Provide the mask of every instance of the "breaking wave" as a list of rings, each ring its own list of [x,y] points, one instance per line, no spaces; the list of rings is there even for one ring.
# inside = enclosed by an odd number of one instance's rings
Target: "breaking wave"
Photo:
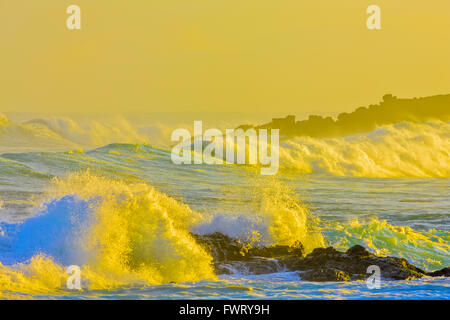
[[[34,119],[23,123],[19,123],[11,121],[5,116],[0,114],[0,153],[12,152],[16,153],[23,152],[66,151],[77,149],[90,149],[103,146],[114,143],[147,144],[168,145],[171,129],[170,127],[157,123],[143,127],[136,127],[131,124],[125,119],[119,116],[101,121],[93,120],[76,121],[68,117],[51,117]]]
[[[65,294],[66,266],[80,265],[83,289],[107,289],[139,284],[146,285],[174,282],[196,281],[215,278],[211,255],[194,240],[190,232],[194,230],[202,230],[209,233],[214,231],[214,221],[220,218],[193,211],[187,206],[144,183],[128,183],[95,175],[88,171],[81,173],[73,173],[64,178],[54,178],[49,191],[49,200],[39,207],[36,215],[18,224],[0,224],[0,292],[43,293],[58,292]],[[261,203],[262,213],[256,217],[247,216],[242,218],[256,222],[241,234],[249,246],[264,244],[289,244],[298,240],[305,244],[308,252],[324,243],[320,232],[313,229],[308,219],[308,211],[288,194],[279,194],[284,191],[281,187],[274,193],[265,195],[265,202]]]
[[[419,124],[411,123],[400,123],[381,127],[369,133],[329,139],[304,137],[294,138],[283,143],[280,150],[280,166],[285,169],[290,169],[307,173],[325,173],[342,176],[389,178],[396,177],[450,177],[450,123],[437,121]]]
[[[376,218],[372,218],[366,221],[351,220],[348,224],[343,224],[335,222],[329,222],[323,231],[326,233],[329,244],[337,248],[343,249],[347,249],[356,244],[364,246],[377,255],[382,256],[396,256],[405,258],[410,261],[414,261],[416,265],[427,270],[433,270],[445,267],[450,264],[450,232],[441,230],[418,231],[406,226],[395,226],[388,223],[387,221]]]
[[[315,248],[324,246],[325,242],[322,234],[318,227],[318,220],[300,200],[292,189],[283,183],[276,179],[272,179],[269,184],[267,180],[256,185],[255,189],[249,190],[252,194],[250,198],[254,207],[251,213],[224,213],[204,214],[203,222],[193,227],[193,232],[199,234],[211,234],[217,232],[239,239],[250,245],[257,246],[283,245],[294,246],[297,241],[301,242],[304,247],[306,253],[310,253]]]
[[[342,176],[387,178],[410,177],[428,178],[433,177],[450,177],[450,122],[431,121],[422,123],[406,122],[382,126],[368,133],[332,138],[297,137],[288,139],[280,144],[280,169],[293,170],[304,173],[323,173]],[[13,152],[24,152],[61,151],[91,149],[115,143],[142,144],[152,144],[166,147],[171,144],[170,138],[171,128],[160,123],[144,127],[135,127],[121,117],[101,122],[92,120],[82,123],[66,117],[52,117],[44,119],[36,119],[23,123],[15,123],[0,114],[0,153]]]
[[[63,279],[68,279],[63,267],[79,264],[87,289],[106,289],[119,286],[139,283],[148,284],[188,281],[196,281],[215,277],[211,265],[212,259],[206,251],[196,243],[189,233],[188,227],[199,219],[199,215],[177,201],[145,184],[128,184],[92,175],[88,173],[73,174],[64,179],[55,179],[51,190],[52,198],[36,216],[28,219],[21,224],[2,226],[2,249],[0,271],[0,291],[5,290],[27,292],[38,290],[51,291],[60,290]]]

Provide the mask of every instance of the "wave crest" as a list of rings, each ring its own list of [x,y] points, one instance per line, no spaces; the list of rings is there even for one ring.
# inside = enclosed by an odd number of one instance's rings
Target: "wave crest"
[[[326,173],[343,176],[388,178],[395,177],[450,177],[450,123],[442,122],[427,122],[422,124],[408,123],[401,123],[381,127],[367,134],[360,134],[346,137],[327,139],[304,137],[296,138],[283,143],[280,150],[280,166],[285,169],[292,169],[307,173]]]
[[[304,245],[306,252],[310,252],[316,247],[325,245],[322,235],[315,225],[315,221],[310,213],[295,196],[292,190],[275,181],[268,187],[255,189],[256,212],[242,214],[238,224],[230,223],[234,214],[224,215],[202,213],[191,210],[188,206],[144,183],[130,183],[99,176],[86,171],[70,174],[63,178],[54,178],[48,191],[50,199],[39,207],[36,215],[20,224],[0,224],[0,276],[0,289],[23,292],[62,290],[67,275],[63,270],[70,265],[81,266],[82,286],[89,289],[105,289],[137,284],[157,284],[175,282],[196,281],[215,278],[212,256],[196,241],[191,232],[213,233],[219,225],[222,232],[242,240],[247,247],[266,245],[292,245],[299,241]],[[240,232],[230,233],[237,225],[241,225]],[[22,273],[23,279],[13,280]],[[45,268],[52,270],[50,275]],[[246,225],[243,221],[252,222]]]
[[[103,146],[112,143],[148,143],[150,140],[146,134],[142,134],[127,121],[121,117],[117,117],[113,119],[101,122],[94,120],[79,122],[67,117],[54,117],[34,119],[24,123],[18,123],[8,120],[5,115],[0,115],[0,152],[32,152],[55,151],[65,151],[73,149],[91,148]]]
[[[189,232],[190,227],[200,216],[184,205],[146,184],[129,184],[96,176],[86,172],[68,175],[65,179],[55,179],[51,189],[52,199],[38,215],[27,220],[22,225],[10,225],[5,234],[11,237],[9,241],[10,251],[3,254],[2,260],[11,263],[10,267],[3,267],[1,274],[13,274],[25,268],[36,270],[36,261],[43,261],[40,255],[48,256],[59,266],[80,265],[83,285],[91,289],[103,289],[136,283],[151,284],[211,279],[215,277],[212,267],[212,258],[201,246],[197,244]],[[1,287],[14,285],[0,282]],[[2,239],[4,247],[8,239]],[[30,291],[35,287],[30,283]],[[45,262],[44,268],[51,262]],[[22,286],[19,282],[15,286]]]
[[[249,197],[254,207],[250,213],[216,213],[204,216],[204,220],[193,227],[193,232],[199,234],[212,234],[217,232],[239,239],[249,247],[255,247],[277,245],[295,246],[297,242],[302,243],[306,253],[312,252],[315,248],[324,246],[325,242],[322,234],[318,226],[318,219],[298,198],[293,189],[274,178],[270,180],[254,181],[256,188],[246,191],[252,193]]]
[[[362,245],[370,250],[377,255],[382,256],[392,255],[402,257],[414,262],[417,265],[425,269],[438,269],[450,265],[450,246],[449,242],[450,238],[450,233],[446,231],[428,230],[430,231],[418,231],[406,226],[393,226],[386,221],[375,218],[366,221],[351,220],[349,224],[331,223],[325,228],[328,229],[327,237],[331,245],[337,248],[346,249],[357,244]]]

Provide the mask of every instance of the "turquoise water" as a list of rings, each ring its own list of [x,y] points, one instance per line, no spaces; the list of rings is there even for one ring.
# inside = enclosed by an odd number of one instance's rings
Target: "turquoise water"
[[[355,244],[363,245],[375,253],[405,257],[412,263],[427,270],[436,270],[450,265],[450,196],[450,178],[369,178],[337,176],[330,174],[304,174],[290,170],[282,170],[276,178],[259,176],[259,171],[251,167],[230,165],[216,166],[199,165],[193,166],[176,166],[170,160],[170,151],[145,145],[115,144],[85,152],[56,152],[4,154],[0,156],[0,230],[0,262],[8,268],[13,268],[16,263],[25,263],[35,254],[43,251],[61,265],[83,264],[82,259],[66,252],[66,245],[54,246],[55,238],[35,235],[62,231],[60,238],[72,232],[69,220],[62,217],[66,211],[90,211],[89,203],[68,198],[61,200],[49,199],[48,187],[54,177],[63,177],[69,173],[89,171],[93,174],[129,184],[143,182],[172,197],[204,217],[204,221],[193,225],[189,231],[200,233],[222,232],[234,237],[245,238],[252,230],[260,232],[264,244],[274,243],[275,239],[269,233],[273,220],[260,217],[262,191],[282,185],[293,191],[295,197],[308,208],[308,217],[324,237],[325,244],[345,249]],[[222,276],[215,280],[202,280],[177,283],[150,284],[137,281],[112,288],[72,291],[62,287],[54,292],[40,292],[30,293],[7,289],[3,293],[19,296],[44,298],[169,299],[404,299],[448,299],[450,295],[450,282],[448,278],[429,278],[407,281],[382,281],[380,289],[369,289],[365,282],[339,283],[315,283],[300,281],[300,274],[293,272],[280,272],[266,275],[238,274]],[[26,222],[33,216],[38,216],[37,220]]]

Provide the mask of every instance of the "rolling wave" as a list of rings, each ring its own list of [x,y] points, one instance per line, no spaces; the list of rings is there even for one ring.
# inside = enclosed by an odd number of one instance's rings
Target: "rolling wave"
[[[408,123],[400,123],[393,125],[388,125],[378,128],[370,133],[330,139],[303,137],[296,138],[283,143],[280,150],[280,164],[282,168],[308,173],[324,173],[341,176],[386,178],[409,177],[420,177],[424,178],[439,177],[443,178],[450,177],[450,122],[427,122],[422,124]]]
[[[280,170],[293,170],[303,173],[323,173],[341,176],[386,178],[411,177],[429,178],[433,177],[450,178],[450,122],[430,121],[422,123],[406,122],[382,126],[368,133],[334,138],[297,137],[286,140],[280,145]],[[108,145],[110,149],[125,148],[128,143],[132,149],[136,145],[156,142],[160,146],[167,148],[171,142],[166,137],[171,133],[168,127],[157,125],[141,128],[135,128],[124,119],[118,118],[111,122],[90,121],[82,125],[69,118],[61,118],[37,119],[21,124],[9,121],[6,117],[0,115],[0,153],[13,153],[63,151],[74,150],[81,153],[84,148],[90,150]]]
[[[135,128],[127,121],[121,117],[117,117],[113,119],[100,122],[95,120],[83,121],[76,121],[68,117],[54,117],[35,119],[22,123],[18,123],[8,120],[5,116],[0,114],[0,153],[7,153],[62,151],[66,151],[74,149],[90,149],[113,143],[148,143],[156,141],[160,141],[164,129],[157,125],[143,128]],[[148,133],[155,135],[150,139]]]

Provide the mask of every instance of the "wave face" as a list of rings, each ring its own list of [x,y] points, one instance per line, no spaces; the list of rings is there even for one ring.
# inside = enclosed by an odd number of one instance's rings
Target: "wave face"
[[[305,137],[297,138],[284,142],[280,151],[280,163],[281,167],[308,173],[326,173],[341,176],[388,178],[395,177],[450,177],[450,122],[427,122],[422,124],[408,123],[401,123],[383,126],[367,134],[360,134],[347,137],[328,139],[313,138]]]
[[[167,142],[170,135],[170,128],[161,124],[156,124],[143,127],[136,127],[123,118],[118,116],[110,119],[101,120],[75,120],[69,117],[59,117],[53,116],[45,118],[37,118],[23,123],[19,123],[8,120],[5,116],[0,114],[0,152],[31,152],[54,151],[65,151],[77,149],[90,149],[103,146],[114,143],[128,143],[133,144],[152,143],[163,144]]]

